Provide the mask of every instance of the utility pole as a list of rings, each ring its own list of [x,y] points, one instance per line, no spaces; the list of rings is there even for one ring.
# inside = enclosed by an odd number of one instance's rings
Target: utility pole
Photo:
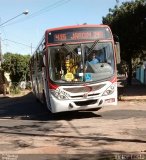
[[[0,68],[1,70],[2,58],[2,51],[1,38],[1,32],[0,35]],[[0,25],[1,23],[1,16],[0,18]]]
[[[2,53],[1,40],[1,35],[0,38],[0,67],[1,69],[2,59]]]
[[[32,54],[32,42],[30,48],[31,46],[31,56]]]
[[[1,22],[1,18],[0,21],[0,27],[2,27],[10,21],[11,21],[16,18],[22,15],[27,15],[29,12],[27,10],[23,12],[22,13],[15,16],[16,17],[11,18],[6,21],[2,23]],[[1,73],[0,71],[1,77],[2,75],[4,79],[3,82],[4,80],[3,85],[3,93],[5,97],[6,93],[6,87],[4,75],[4,74],[3,70]],[[1,39],[1,35],[0,38],[0,68],[1,70],[2,56],[2,52]]]
[[[20,14],[19,14],[16,16],[10,19],[9,19],[6,21],[2,23],[1,22],[1,18],[0,21],[0,27],[4,27],[2,26],[6,24],[10,21],[11,21],[16,18],[22,15],[27,15],[29,13],[27,9],[26,11],[25,11]],[[2,57],[2,50],[1,47],[2,49],[1,42],[1,35],[0,38],[0,67],[1,69]]]
[[[5,97],[6,93],[6,88],[5,83],[4,72],[5,71],[1,70],[2,58],[2,53],[1,40],[1,35],[0,37],[0,89],[4,90],[3,91],[3,94]]]

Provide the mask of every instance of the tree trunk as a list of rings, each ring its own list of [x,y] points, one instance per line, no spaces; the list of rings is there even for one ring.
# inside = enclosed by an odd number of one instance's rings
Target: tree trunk
[[[128,85],[132,85],[132,60],[133,59],[129,58],[128,63],[128,74],[127,83]]]

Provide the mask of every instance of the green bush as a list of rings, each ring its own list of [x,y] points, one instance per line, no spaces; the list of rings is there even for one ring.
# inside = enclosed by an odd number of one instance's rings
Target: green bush
[[[19,86],[15,84],[11,84],[13,85],[10,87],[10,93],[13,94],[20,94],[21,92],[21,90]]]

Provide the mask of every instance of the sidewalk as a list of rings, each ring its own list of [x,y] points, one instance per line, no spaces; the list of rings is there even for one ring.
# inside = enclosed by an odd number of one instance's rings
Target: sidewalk
[[[6,96],[5,96],[2,94],[0,94],[0,98],[2,99],[7,98],[19,97],[24,96],[30,93],[32,91],[30,90],[23,90],[18,94],[6,94]]]
[[[132,80],[132,84],[131,86],[127,86],[126,84],[126,80],[123,78],[124,79],[120,79],[118,85],[119,83],[118,88],[119,96],[119,100],[126,100],[124,101],[129,100],[146,100],[146,85],[141,84],[138,80],[134,79]]]

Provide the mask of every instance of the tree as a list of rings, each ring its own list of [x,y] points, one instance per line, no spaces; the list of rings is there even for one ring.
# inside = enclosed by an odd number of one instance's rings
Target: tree
[[[121,58],[127,63],[128,67],[128,83],[130,86],[132,78],[132,74],[135,62],[136,59],[144,59],[144,57],[146,57],[144,50],[146,50],[146,7],[145,0],[136,0],[134,1],[127,2],[123,3],[120,7],[115,6],[115,8],[113,9],[109,9],[109,12],[106,17],[103,17],[103,24],[108,24],[111,28],[113,33],[119,36],[121,47]]]
[[[10,77],[13,83],[17,83],[21,81],[26,80],[28,81],[29,79],[29,65],[30,55],[23,55],[10,53],[6,53],[5,55],[4,53],[4,62],[2,63],[2,67],[4,70],[5,71],[10,73]]]

